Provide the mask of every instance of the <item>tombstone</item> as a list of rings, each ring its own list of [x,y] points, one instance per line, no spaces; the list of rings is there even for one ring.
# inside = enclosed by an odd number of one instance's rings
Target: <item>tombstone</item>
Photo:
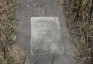
[[[64,47],[60,44],[62,44],[61,41],[61,31],[58,17],[31,17],[31,53],[32,55],[39,54],[48,54],[46,53],[55,54],[62,54],[64,50],[60,48],[63,48]]]

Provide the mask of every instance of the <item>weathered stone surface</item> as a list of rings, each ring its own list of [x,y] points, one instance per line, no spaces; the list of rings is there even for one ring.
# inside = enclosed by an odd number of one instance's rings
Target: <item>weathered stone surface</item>
[[[61,54],[62,53],[64,49],[61,50],[59,46],[57,45],[60,44],[61,40],[61,31],[59,22],[58,17],[31,17],[31,54],[44,54],[48,53]]]
[[[18,2],[22,3],[22,6],[20,6],[19,10],[15,13],[17,18],[20,18],[18,22],[18,25],[20,33],[18,36],[18,38],[22,43],[22,44],[27,52],[28,54],[29,59],[30,63],[31,64],[77,64],[77,60],[74,57],[74,53],[76,48],[75,47],[71,42],[71,38],[69,34],[69,32],[66,26],[66,23],[65,18],[63,12],[63,10],[59,3],[55,2],[55,0],[15,0]],[[60,41],[58,45],[57,43],[57,47],[62,47],[60,48],[62,51],[64,45],[64,54],[48,54],[50,53],[44,54],[39,54],[31,55],[31,47],[32,49],[31,44],[31,22],[30,18],[32,17],[57,17],[59,18],[59,22],[61,31],[61,43]],[[70,56],[69,58],[66,56]],[[63,43],[63,47],[62,45]]]

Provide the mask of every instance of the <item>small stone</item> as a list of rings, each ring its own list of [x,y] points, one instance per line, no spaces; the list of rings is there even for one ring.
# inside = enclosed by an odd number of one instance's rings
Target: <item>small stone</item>
[[[17,37],[16,35],[12,35],[12,40],[14,40],[15,41]]]
[[[14,40],[16,40],[17,36],[15,35],[13,39]]]

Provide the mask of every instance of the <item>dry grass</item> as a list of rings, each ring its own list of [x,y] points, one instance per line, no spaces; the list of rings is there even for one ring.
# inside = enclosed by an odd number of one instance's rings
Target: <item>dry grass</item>
[[[0,47],[4,47],[10,44],[11,44],[12,40],[11,36],[14,32],[15,28],[15,22],[14,24],[15,18],[13,13],[14,9],[14,6],[11,2],[10,0],[0,0]]]
[[[14,61],[13,60],[12,64],[29,64],[29,62],[26,56],[27,56],[23,48],[16,44],[13,44],[9,49],[8,47],[9,52],[9,56],[12,57]],[[10,64],[10,63],[9,62],[9,64]]]
[[[76,57],[79,57],[80,62],[88,64],[93,64],[93,0],[59,0],[57,1],[61,1],[59,2],[63,5],[65,12],[65,13],[67,20],[67,25],[69,29],[70,34],[71,33],[73,40],[75,43],[77,47],[79,52],[78,51],[79,55]]]
[[[15,26],[16,19],[14,15],[14,10],[16,9],[17,5],[17,3],[11,1],[14,1],[12,0],[0,0],[0,64],[26,64],[27,63],[28,64],[27,61],[24,60],[27,60],[26,55],[24,51],[20,46],[14,44],[17,42],[16,39],[16,24]]]

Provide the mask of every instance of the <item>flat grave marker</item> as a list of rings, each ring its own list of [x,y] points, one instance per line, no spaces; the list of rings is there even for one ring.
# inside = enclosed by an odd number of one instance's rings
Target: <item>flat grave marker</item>
[[[62,51],[58,45],[60,43],[61,39],[61,31],[58,17],[31,17],[31,53],[32,55],[37,54],[46,54],[46,53],[61,54],[62,52]]]

